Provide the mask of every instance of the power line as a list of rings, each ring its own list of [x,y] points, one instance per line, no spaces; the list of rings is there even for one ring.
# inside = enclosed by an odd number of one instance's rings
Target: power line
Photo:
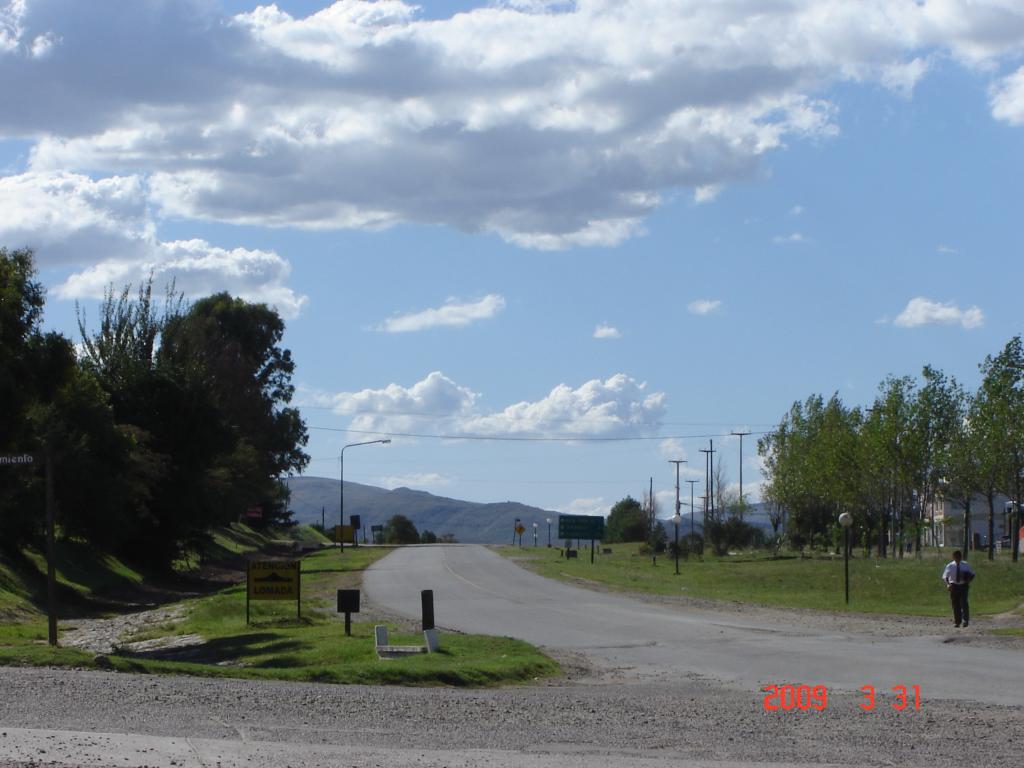
[[[730,436],[729,433],[702,434],[696,435],[627,436],[613,437],[595,437],[591,436],[567,437],[490,436],[484,435],[455,435],[424,433],[414,433],[362,430],[347,428],[337,428],[307,425],[307,429],[314,430],[377,436],[473,441],[518,442],[622,442],[659,441],[669,439],[698,439]],[[755,434],[767,434],[767,432],[756,432]]]
[[[327,410],[340,417],[379,416],[396,416],[420,418],[432,418],[441,419],[458,417],[458,413],[442,412],[376,410],[364,410],[341,413],[335,413],[335,406],[322,406],[299,404],[293,403],[291,407],[307,410]],[[580,421],[596,422],[607,421],[622,421],[619,416],[584,416],[572,418],[545,417],[544,421],[570,423]],[[662,424],[672,426],[718,426],[724,423],[737,423],[724,420],[712,422],[661,422]],[[531,416],[516,416],[499,412],[495,414],[484,414],[484,416],[500,415],[503,419],[518,420],[528,420]],[[776,426],[775,423],[759,422],[742,422],[748,423],[752,426]]]

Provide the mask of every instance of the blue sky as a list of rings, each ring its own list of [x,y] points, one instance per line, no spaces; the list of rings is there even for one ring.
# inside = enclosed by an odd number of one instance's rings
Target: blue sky
[[[34,248],[50,296],[45,323],[74,336],[74,300],[91,310],[105,285],[139,279],[151,269],[197,296],[220,289],[277,305],[289,324],[285,342],[297,360],[297,400],[311,429],[309,475],[337,477],[340,446],[391,432],[555,441],[401,439],[346,452],[346,479],[485,501],[517,500],[560,511],[600,511],[627,493],[640,497],[652,475],[666,514],[674,478],[668,458],[689,459],[688,477],[703,478],[702,448],[712,435],[734,483],[740,455],[732,430],[768,430],[796,398],[837,391],[850,404],[868,403],[885,375],[916,374],[926,362],[976,385],[978,363],[1022,330],[1021,181],[1024,161],[1024,8],[1009,2],[708,2],[448,3],[282,2],[261,10],[248,1],[107,3],[71,20],[67,3],[30,1],[0,6],[0,91],[11,108],[0,121],[0,243]],[[757,497],[756,435],[745,440],[744,490]],[[101,45],[110,29],[127,42]]]

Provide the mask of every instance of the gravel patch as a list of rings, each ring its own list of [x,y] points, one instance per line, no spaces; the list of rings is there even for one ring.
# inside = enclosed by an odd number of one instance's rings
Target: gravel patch
[[[165,607],[103,619],[79,619],[62,623],[65,630],[60,639],[61,646],[77,648],[99,654],[109,654],[119,650],[134,652],[144,652],[167,648],[178,648],[201,644],[205,641],[198,635],[173,635],[132,642],[132,637],[160,626],[180,621],[186,617],[189,608],[181,604],[173,604]]]

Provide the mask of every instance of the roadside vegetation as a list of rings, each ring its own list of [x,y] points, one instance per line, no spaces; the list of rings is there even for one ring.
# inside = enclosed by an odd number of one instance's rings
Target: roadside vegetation
[[[946,617],[950,611],[948,593],[939,579],[946,557],[896,560],[854,557],[850,562],[850,606],[844,604],[844,569],[842,556],[801,557],[797,552],[775,556],[764,550],[745,551],[733,556],[718,557],[707,553],[701,560],[695,556],[680,560],[680,574],[676,577],[674,559],[667,553],[657,556],[655,565],[646,544],[614,544],[610,555],[598,554],[592,566],[587,551],[580,552],[580,559],[567,560],[559,556],[559,549],[499,547],[497,552],[544,576],[587,586],[599,585],[615,590],[806,609]],[[979,575],[971,590],[971,609],[974,616],[1001,613],[1016,609],[1024,600],[1024,569],[1011,562],[1008,555],[990,562],[982,558],[971,562]]]
[[[250,625],[245,622],[245,584],[234,584],[210,594],[164,605],[183,609],[181,618],[154,624],[124,637],[122,646],[115,653],[101,654],[69,647],[50,648],[46,643],[46,619],[41,609],[45,588],[45,563],[38,553],[29,552],[24,560],[0,559],[0,664],[99,668],[128,672],[340,683],[480,686],[531,681],[559,673],[559,665],[528,644],[507,638],[443,633],[441,652],[383,661],[375,656],[372,617],[353,616],[352,637],[346,637],[335,610],[335,593],[338,588],[358,588],[365,568],[390,552],[390,548],[346,547],[344,553],[330,547],[303,557],[301,620],[293,602],[251,602]],[[96,554],[87,547],[61,545],[61,635],[73,630],[81,620],[123,611],[117,600],[144,586],[143,575],[114,558]],[[237,524],[214,533],[208,558],[251,555],[261,551],[288,552],[297,541],[309,545],[323,538],[306,526],[259,531]],[[422,635],[409,634],[409,628],[390,625],[392,644],[422,645]],[[168,641],[167,647],[133,651],[131,643],[160,639]],[[198,634],[202,643],[177,647],[170,641]]]

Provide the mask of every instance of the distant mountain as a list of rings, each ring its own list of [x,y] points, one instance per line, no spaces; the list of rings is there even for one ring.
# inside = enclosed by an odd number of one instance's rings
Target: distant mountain
[[[402,487],[392,490],[345,481],[345,523],[352,514],[360,515],[368,537],[370,525],[383,524],[395,514],[402,514],[409,518],[421,532],[427,528],[439,536],[450,532],[459,542],[478,543],[511,543],[516,518],[520,518],[528,531],[523,536],[523,545],[532,544],[532,523],[538,523],[538,541],[542,547],[547,544],[547,517],[552,519],[552,536],[557,535],[557,513],[510,501],[497,503],[477,503],[443,497]],[[339,482],[328,478],[310,477],[292,477],[288,482],[291,493],[290,507],[298,523],[320,523],[322,511],[328,527],[338,524],[340,503]]]

